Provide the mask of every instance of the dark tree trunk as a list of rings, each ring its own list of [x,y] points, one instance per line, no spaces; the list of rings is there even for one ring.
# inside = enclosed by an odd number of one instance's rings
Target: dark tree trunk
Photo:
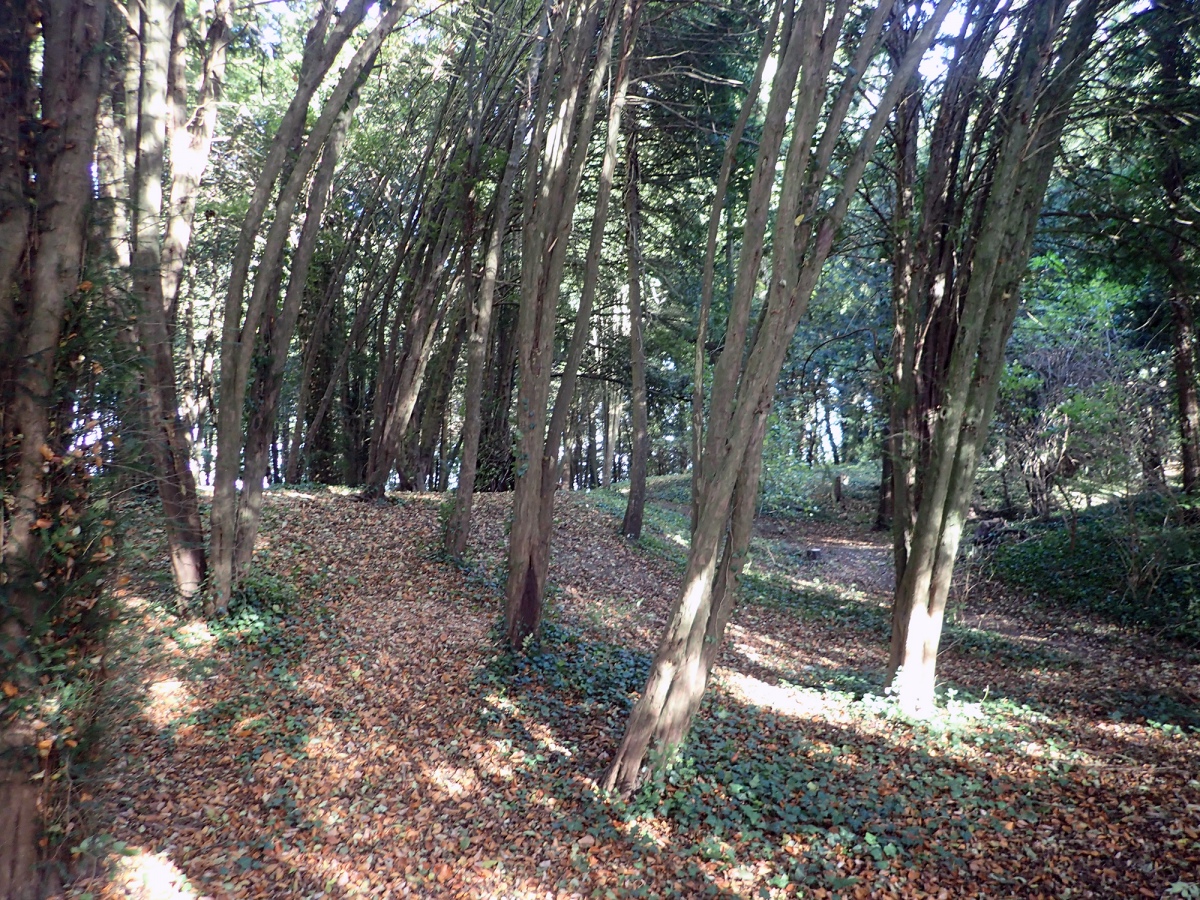
[[[641,537],[646,493],[647,459],[649,449],[645,353],[643,339],[643,316],[641,290],[640,209],[637,179],[639,175],[636,131],[631,131],[628,139],[626,201],[627,227],[628,294],[630,323],[632,442],[630,472],[630,485],[626,509],[620,533],[634,540]]]

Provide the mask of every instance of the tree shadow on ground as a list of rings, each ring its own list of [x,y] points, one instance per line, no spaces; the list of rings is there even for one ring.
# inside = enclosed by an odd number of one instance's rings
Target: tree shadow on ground
[[[330,610],[304,609],[281,621],[277,639],[216,641],[188,680],[191,704],[169,723],[147,712],[129,730],[108,807],[121,816],[116,837],[175,861],[202,893],[281,897],[434,896],[760,896],[798,885],[847,897],[858,891],[904,897],[946,889],[950,895],[1061,896],[1068,887],[1110,896],[1162,889],[1200,862],[1171,831],[1200,799],[1184,772],[1130,770],[1124,761],[1099,756],[1094,765],[1065,757],[1048,744],[1058,736],[1039,724],[988,713],[937,731],[899,721],[868,699],[869,673],[848,665],[792,672],[821,703],[806,713],[782,709],[770,692],[752,690],[773,673],[729,663],[749,673],[738,688],[714,687],[676,764],[624,804],[595,790],[645,676],[649,657],[550,621],[541,643],[513,656],[486,634],[496,610],[493,585],[472,585],[458,570],[429,559],[429,543],[410,536],[436,527],[436,502],[412,502],[403,508],[368,511],[379,519],[378,553],[401,578],[395,587],[360,555],[339,560],[340,581],[316,590]],[[311,510],[333,533],[344,527],[345,507]],[[1111,860],[1107,874],[1094,863],[1097,852]],[[474,629],[459,646],[451,639],[465,628]]]

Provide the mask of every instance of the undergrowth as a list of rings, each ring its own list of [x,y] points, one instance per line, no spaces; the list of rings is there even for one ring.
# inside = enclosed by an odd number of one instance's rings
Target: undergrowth
[[[1051,605],[1064,605],[1096,613],[1120,625],[1146,628],[1191,641],[1200,641],[1200,528],[1152,520],[1143,515],[1126,518],[1110,515],[1099,515],[1080,520],[1073,528],[1061,523],[1032,526],[1031,539],[997,548],[992,559],[996,575],[1003,582],[1029,595],[1032,599]]]

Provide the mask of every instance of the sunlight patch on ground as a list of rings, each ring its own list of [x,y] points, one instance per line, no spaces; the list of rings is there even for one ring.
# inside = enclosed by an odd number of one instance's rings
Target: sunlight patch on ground
[[[216,639],[206,622],[197,620],[176,629],[176,642],[181,649],[190,650],[213,644]]]
[[[836,705],[828,701],[823,693],[809,690],[773,685],[752,676],[727,670],[720,675],[723,684],[747,702],[785,715],[811,717],[816,716],[822,717],[841,712]]]
[[[194,699],[186,683],[181,681],[172,679],[157,682],[150,685],[146,702],[143,708],[143,714],[148,721],[157,728],[162,729],[167,727],[180,719]]]
[[[451,798],[457,799],[476,792],[479,786],[479,779],[472,769],[440,765],[426,772],[426,776],[432,784],[447,794]]]
[[[166,854],[137,851],[133,855],[117,857],[112,884],[124,892],[120,895],[130,900],[195,900],[200,897],[186,876]]]

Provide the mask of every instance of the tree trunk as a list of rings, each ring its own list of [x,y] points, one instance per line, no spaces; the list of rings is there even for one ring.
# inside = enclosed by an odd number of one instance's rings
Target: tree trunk
[[[21,125],[32,115],[31,104],[33,100],[28,50],[26,5],[15,0],[0,0],[0,59],[4,60],[6,69],[0,78],[0,348],[11,347],[19,326],[15,301],[18,268],[25,251],[31,216],[30,188]]]
[[[277,196],[274,217],[262,249],[252,291],[243,317],[244,291],[264,213],[284,165],[286,154],[302,133],[308,105],[345,41],[365,15],[368,0],[349,0],[328,40],[323,36],[334,14],[333,4],[324,2],[307,38],[297,91],[275,134],[251,198],[234,253],[226,300],[221,349],[221,398],[217,413],[217,456],[213,490],[211,550],[213,583],[208,611],[221,613],[227,609],[235,578],[236,534],[238,514],[237,480],[241,464],[243,414],[249,373],[272,281],[278,271],[295,204],[331,129],[365,70],[408,6],[407,0],[395,2],[359,46],[334,87]]]
[[[31,41],[36,32],[31,10],[5,2],[0,11],[0,173],[0,336],[0,445],[16,451],[5,456],[1,485],[6,496],[0,515],[0,562],[6,602],[0,606],[0,656],[11,662],[27,661],[33,629],[51,613],[57,585],[45,592],[36,588],[43,562],[37,519],[45,517],[57,528],[65,523],[60,510],[46,500],[47,449],[61,442],[53,432],[52,412],[56,404],[56,376],[64,318],[80,293],[88,208],[93,191],[92,162],[105,52],[105,5],[49,0],[39,6],[43,50],[39,83],[33,76]],[[0,726],[0,895],[11,900],[32,900],[43,895],[42,874],[38,868],[41,815],[37,805],[38,788],[30,779],[38,768],[35,731],[22,717],[9,717]],[[35,145],[25,127],[36,105],[38,120],[57,124],[41,130]],[[18,684],[26,677],[15,664],[11,675]]]
[[[902,356],[907,367],[896,393],[900,419],[928,410],[928,396],[939,398],[926,450],[906,451],[902,458],[905,470],[897,475],[897,581],[889,662],[889,677],[903,710],[921,716],[933,709],[937,653],[947,597],[977,467],[995,401],[1005,346],[1018,305],[1019,289],[1065,119],[1095,27],[1096,3],[1086,2],[1076,8],[1063,37],[1059,35],[1067,4],[1049,3],[1028,7],[1017,22],[1018,50],[1011,75],[990,110],[1000,125],[983,115],[974,123],[996,141],[993,152],[980,155],[988,167],[986,175],[967,166],[953,176],[933,165],[932,160],[951,165],[935,148],[964,145],[956,135],[966,134],[967,98],[977,93],[979,67],[995,41],[994,24],[983,18],[969,40],[963,35],[949,71],[924,192],[925,204],[915,242],[912,288],[904,304],[923,303],[936,317],[941,298],[959,311],[946,349],[920,347],[914,330],[906,333]],[[954,197],[967,177],[987,182],[986,194],[974,200],[966,244],[950,250],[958,257],[954,278],[931,274],[938,243],[947,233],[946,218],[960,213],[936,209],[937,198]],[[916,397],[917,370],[927,381],[921,397]],[[946,361],[933,367],[919,357],[925,353]],[[896,313],[919,321],[911,307]],[[938,331],[922,322],[925,335]]]
[[[741,251],[727,325],[725,346],[715,368],[701,467],[696,520],[681,589],[653,661],[647,684],[632,712],[625,736],[602,783],[628,794],[637,787],[644,761],[657,768],[669,760],[685,736],[702,694],[735,600],[735,581],[748,545],[761,465],[761,449],[777,379],[795,329],[806,308],[840,226],[893,106],[952,5],[951,0],[940,2],[912,44],[893,81],[880,92],[877,107],[855,140],[856,146],[834,182],[829,174],[835,147],[844,141],[843,125],[893,6],[884,0],[854,34],[859,44],[849,49],[845,76],[831,95],[816,89],[795,92],[802,71],[804,85],[826,85],[841,41],[846,7],[828,8],[817,0],[800,4],[785,22],[749,191]],[[754,332],[747,330],[758,292],[767,227],[774,220],[767,296]],[[781,148],[790,126],[791,136],[781,178],[776,177]]]
[[[626,199],[627,231],[628,292],[630,325],[632,439],[629,494],[621,529],[622,536],[634,539],[641,538],[646,492],[647,460],[649,445],[646,381],[646,363],[643,339],[643,315],[641,295],[641,273],[640,214],[638,190],[639,168],[637,154],[637,132],[632,130],[628,138]]]
[[[146,364],[144,373],[147,413],[158,488],[163,505],[166,538],[177,593],[186,603],[199,592],[205,576],[204,537],[191,461],[190,444],[179,420],[173,351],[167,301],[163,294],[163,262],[160,230],[164,153],[167,131],[167,85],[175,0],[148,0],[142,6],[137,159],[133,182],[136,219],[131,266],[134,294],[139,304],[138,331]]]
[[[436,337],[453,296],[463,280],[462,275],[457,276],[443,294],[440,272],[420,292],[414,300],[409,320],[405,329],[404,346],[396,372],[391,379],[393,385],[390,398],[385,405],[381,428],[377,425],[375,432],[378,436],[372,443],[364,496],[382,497],[412,419]],[[442,269],[449,251],[448,243],[438,254],[440,259],[435,268]]]
[[[506,590],[506,633],[511,646],[519,647],[540,628],[553,520],[554,492],[559,479],[558,453],[566,426],[595,292],[595,276],[612,178],[620,119],[629,80],[628,69],[636,24],[635,0],[625,0],[623,16],[618,16],[616,2],[610,7],[578,123],[576,114],[600,3],[585,0],[560,13],[560,22],[572,16],[571,40],[562,48],[563,65],[552,112],[548,90],[540,97],[530,154],[531,166],[539,162],[541,171],[531,169],[527,184],[523,250],[522,297],[518,329],[519,443]],[[618,28],[623,20],[624,40],[609,109],[609,128],[580,304],[553,413],[547,416],[554,345],[554,325],[572,222],[598,102]],[[558,40],[551,44],[549,56],[554,61],[560,48]],[[556,70],[556,62],[549,62],[547,72]]]
[[[180,0],[175,4],[169,100],[171,111],[170,145],[171,149],[171,185],[165,234],[162,244],[162,292],[167,309],[166,321],[173,332],[183,270],[191,238],[199,187],[207,167],[216,126],[218,102],[225,77],[226,52],[230,39],[230,19],[232,0],[216,0],[206,37],[198,90],[197,105],[191,116],[187,116],[187,86],[183,52],[186,48],[186,5]]]
[[[758,105],[764,73],[774,45],[782,4],[777,2],[772,4],[771,18],[765,33],[756,68],[737,119],[726,143],[715,191],[709,222],[695,350],[691,415],[692,419],[692,445],[691,524],[694,531],[699,507],[700,468],[704,438],[704,399],[708,330],[715,280],[716,253],[720,224],[735,158],[750,116]],[[726,232],[732,237],[734,230],[730,221]]]
[[[447,524],[444,542],[446,551],[455,558],[461,558],[465,552],[470,534],[473,501],[483,427],[483,394],[488,345],[492,330],[492,316],[504,238],[507,229],[513,189],[524,157],[524,147],[541,72],[543,50],[549,24],[543,19],[532,59],[529,64],[524,93],[509,141],[507,161],[498,187],[482,275],[470,314],[470,334],[468,338],[467,365],[459,471],[453,510]]]
[[[1189,296],[1180,283],[1172,285],[1170,300],[1174,323],[1173,338],[1173,357],[1181,443],[1182,470],[1182,484],[1185,495],[1200,495],[1200,391],[1197,386],[1198,373],[1196,348],[1197,344],[1196,329]]]
[[[308,274],[320,232],[341,149],[358,103],[359,94],[357,89],[351,93],[328,138],[308,192],[307,207],[300,235],[292,260],[284,302],[277,315],[271,316],[267,337],[268,350],[255,386],[254,407],[247,425],[243,455],[243,485],[235,547],[234,572],[239,577],[249,570],[260,523],[263,487],[268,468],[270,444],[275,429],[279,399],[283,384],[288,354],[308,280]]]

